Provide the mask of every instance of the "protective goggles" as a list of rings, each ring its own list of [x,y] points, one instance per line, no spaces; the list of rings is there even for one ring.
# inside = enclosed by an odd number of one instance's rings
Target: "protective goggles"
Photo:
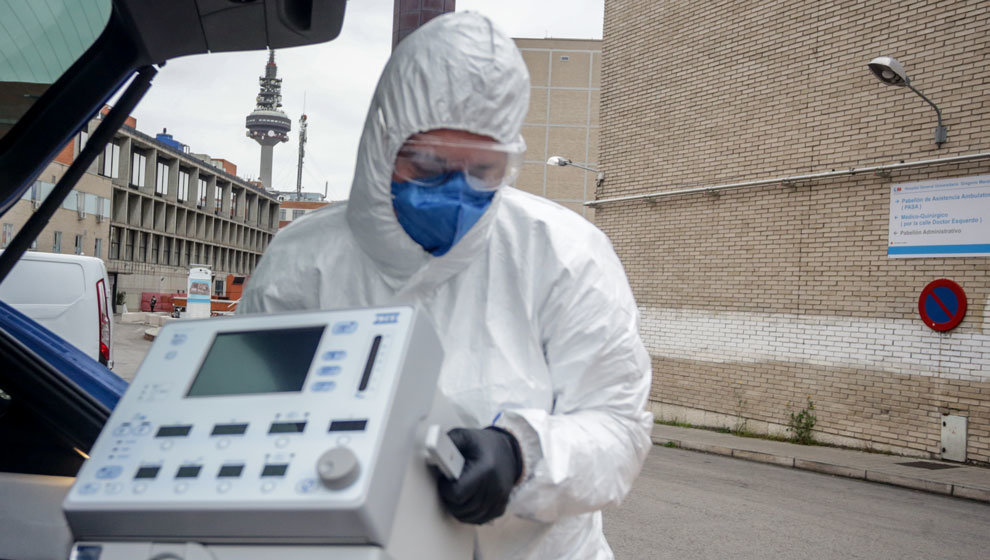
[[[521,139],[509,144],[495,142],[434,140],[427,138],[418,138],[414,136],[403,145],[395,160],[394,173],[401,182],[409,182],[423,186],[440,186],[447,181],[451,173],[464,172],[468,185],[477,190],[494,190],[504,185],[511,185],[517,177],[522,165],[525,144]]]

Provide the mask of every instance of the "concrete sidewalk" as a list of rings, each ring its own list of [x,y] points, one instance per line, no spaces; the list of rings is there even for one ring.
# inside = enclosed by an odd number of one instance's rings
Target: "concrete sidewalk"
[[[683,449],[712,453],[753,461],[887,484],[990,503],[990,469],[943,461],[865,452],[822,446],[806,446],[791,443],[743,437],[701,429],[685,428],[656,424],[652,433],[653,443],[660,445],[672,443]]]

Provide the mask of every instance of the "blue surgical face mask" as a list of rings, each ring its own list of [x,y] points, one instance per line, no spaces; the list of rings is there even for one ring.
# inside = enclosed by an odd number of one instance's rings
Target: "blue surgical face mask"
[[[462,171],[448,173],[437,186],[423,186],[408,182],[391,182],[393,205],[400,224],[409,236],[434,256],[441,256],[447,253],[470,229],[480,218],[490,205],[495,191],[479,191],[470,187]]]

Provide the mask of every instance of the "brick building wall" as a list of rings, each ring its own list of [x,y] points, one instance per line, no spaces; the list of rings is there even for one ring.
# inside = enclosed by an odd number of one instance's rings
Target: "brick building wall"
[[[95,165],[85,172],[36,238],[31,250],[90,256],[107,259],[109,253],[110,207],[111,186],[109,180],[95,174]],[[84,135],[77,134],[55,157],[16,203],[0,220],[0,249],[4,249],[22,229],[68,169],[85,144]]]
[[[968,416],[968,459],[990,463],[990,261],[986,258],[887,258],[890,185],[921,180],[990,174],[990,158],[963,164],[930,165],[878,175],[872,173],[724,191],[716,196],[702,193],[596,205],[595,221],[612,239],[624,263],[642,313],[641,329],[654,365],[653,408],[660,417],[774,432],[783,432],[789,413],[815,401],[818,439],[921,456],[939,456],[942,413]],[[990,7],[986,2],[850,2],[793,0],[765,3],[606,0],[603,53],[600,161],[607,177],[597,199],[990,152],[990,107],[986,106],[990,47],[985,29]],[[962,284],[970,300],[966,318],[957,329],[941,335],[925,327],[918,318],[918,294],[929,281],[944,277]],[[913,84],[941,107],[949,139],[939,150],[934,143],[935,111],[909,90],[881,85],[865,67],[876,56],[894,56],[904,63]]]
[[[571,166],[546,166],[549,156],[563,156],[577,164],[594,169],[598,166],[601,51],[601,40],[516,38],[516,42],[531,76],[530,106],[521,131],[527,146],[523,168],[516,182],[518,188],[548,198],[592,220],[594,209],[585,206],[583,202],[594,199],[595,173]]]

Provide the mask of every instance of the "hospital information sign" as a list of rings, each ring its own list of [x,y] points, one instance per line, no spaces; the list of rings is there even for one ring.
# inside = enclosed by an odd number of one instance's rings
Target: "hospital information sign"
[[[906,183],[892,185],[890,203],[888,257],[895,258],[990,256],[990,175],[977,176]]]

